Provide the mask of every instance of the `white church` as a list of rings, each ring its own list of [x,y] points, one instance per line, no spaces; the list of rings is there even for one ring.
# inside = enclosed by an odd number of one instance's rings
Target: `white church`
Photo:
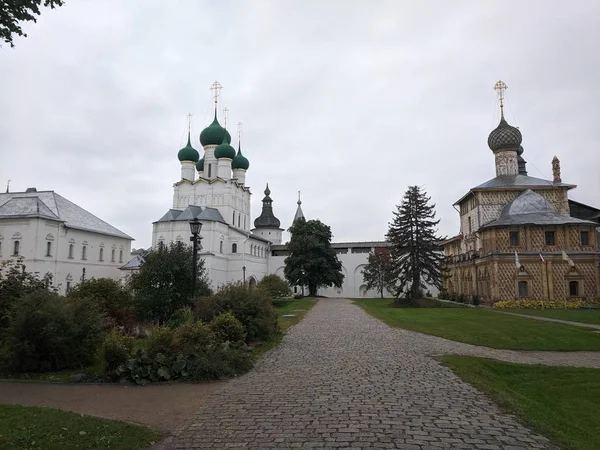
[[[152,224],[152,247],[173,242],[190,243],[190,220],[198,219],[202,224],[199,257],[203,259],[213,288],[231,281],[244,281],[252,285],[268,274],[284,275],[284,261],[289,253],[283,241],[283,229],[273,210],[271,194],[267,183],[264,193],[262,211],[254,220],[251,211],[251,190],[247,183],[249,160],[243,155],[239,136],[236,150],[231,144],[231,135],[217,120],[219,85],[216,81],[213,85],[215,106],[214,121],[199,133],[202,155],[193,147],[189,131],[187,144],[177,154],[181,167],[181,178],[173,184],[173,203],[166,213]],[[33,188],[25,192],[0,194],[0,260],[21,258],[28,271],[52,275],[54,285],[64,292],[87,277],[105,277],[122,280],[142,265],[144,251],[131,252],[131,237],[52,191],[38,191]],[[366,288],[362,273],[370,252],[389,245],[384,241],[368,242],[341,242],[332,244],[343,266],[344,282],[341,288],[332,287],[319,290],[318,294],[330,297],[377,297],[377,292]],[[304,216],[299,198],[295,219]],[[302,293],[302,286],[293,286],[295,293]]]

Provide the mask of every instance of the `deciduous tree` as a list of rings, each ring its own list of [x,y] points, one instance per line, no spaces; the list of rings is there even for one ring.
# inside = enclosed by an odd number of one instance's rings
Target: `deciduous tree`
[[[13,38],[15,35],[19,36],[28,37],[23,31],[21,27],[21,23],[30,21],[37,22],[37,18],[40,14],[40,6],[49,7],[53,9],[64,5],[64,0],[5,0],[0,3],[0,39],[14,48]]]
[[[319,287],[332,286],[341,287],[344,279],[342,271],[342,265],[331,245],[332,234],[330,227],[317,220],[311,220],[307,221],[303,218],[298,218],[290,228],[291,237],[288,247],[290,254],[285,260],[284,276],[293,285],[307,285],[309,289],[309,295],[315,296]]]
[[[385,290],[393,292],[395,285],[395,279],[390,254],[388,248],[376,248],[375,250],[369,253],[368,262],[362,272],[364,281],[366,283],[367,289],[375,289],[380,294],[382,299]]]

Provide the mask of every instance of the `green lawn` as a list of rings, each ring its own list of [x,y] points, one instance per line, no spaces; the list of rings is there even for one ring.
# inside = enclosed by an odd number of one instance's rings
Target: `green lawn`
[[[529,315],[546,317],[556,319],[600,325],[600,309],[591,309],[587,310],[583,309],[578,310],[566,309],[547,309],[543,310],[521,309],[500,309],[497,311],[502,311]]]
[[[398,308],[390,307],[391,299],[361,299],[354,301],[368,313],[390,325],[446,338],[452,340],[478,345],[496,348],[524,350],[548,350],[563,351],[600,350],[600,334],[591,329],[536,320],[504,314],[478,308]]]
[[[18,406],[12,405],[0,405],[0,449],[23,450],[27,449],[60,450],[106,449],[117,450],[134,450],[147,448],[160,440],[161,436],[159,432],[143,427],[112,420],[103,419],[47,408]]]
[[[523,365],[499,362],[481,358],[461,356],[442,356],[441,361],[455,372],[459,377],[485,392],[505,410],[518,416],[528,425],[566,449],[585,449],[594,450],[600,448],[600,369],[571,368]]]

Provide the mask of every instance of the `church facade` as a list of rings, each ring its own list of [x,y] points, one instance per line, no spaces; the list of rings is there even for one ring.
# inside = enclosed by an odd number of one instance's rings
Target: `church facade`
[[[177,153],[181,168],[181,179],[173,184],[173,202],[169,210],[160,218],[152,224],[152,247],[175,242],[190,243],[190,230],[189,221],[198,218],[202,224],[199,257],[203,259],[213,288],[229,282],[241,281],[254,285],[267,274],[277,274],[283,278],[284,262],[289,253],[283,241],[283,229],[280,221],[275,215],[270,190],[267,183],[262,202],[262,211],[254,220],[251,211],[251,191],[246,178],[251,163],[243,154],[239,136],[236,150],[231,144],[231,135],[219,122],[217,116],[217,95],[215,95],[215,108],[214,121],[200,133],[201,155],[193,146],[189,131],[187,145]],[[344,284],[339,288],[332,287],[319,290],[319,295],[334,297],[376,297],[378,292],[367,289],[361,273],[367,262],[369,252],[388,245],[386,241],[332,243],[343,266]],[[129,270],[137,270],[143,261],[143,256],[137,254],[131,261],[122,267],[125,273]],[[304,216],[299,198],[294,220]],[[294,293],[302,293],[302,286],[293,286]]]
[[[473,188],[456,202],[460,216],[460,234],[443,243],[448,271],[445,288],[448,292],[460,294],[470,299],[476,296],[484,303],[492,304],[496,301],[518,299],[551,300],[580,300],[597,301],[600,296],[600,257],[597,228],[599,224],[593,220],[595,208],[569,202],[568,192],[577,186],[562,182],[559,159],[552,160],[553,180],[545,180],[529,176],[523,156],[522,137],[520,130],[507,124],[503,114],[503,83],[499,82],[501,115],[500,124],[489,135],[488,144],[495,158],[496,177]],[[586,209],[586,216],[575,217],[571,212]]]

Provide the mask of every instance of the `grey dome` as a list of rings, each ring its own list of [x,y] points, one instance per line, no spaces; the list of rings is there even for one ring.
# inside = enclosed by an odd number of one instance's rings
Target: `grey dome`
[[[510,126],[503,117],[497,128],[491,132],[488,138],[488,146],[494,151],[503,148],[518,148],[522,141],[522,135],[518,128]]]
[[[538,193],[531,190],[527,190],[518,197],[506,205],[503,209],[500,216],[502,218],[518,215],[527,214],[552,213],[556,213],[554,207]]]

